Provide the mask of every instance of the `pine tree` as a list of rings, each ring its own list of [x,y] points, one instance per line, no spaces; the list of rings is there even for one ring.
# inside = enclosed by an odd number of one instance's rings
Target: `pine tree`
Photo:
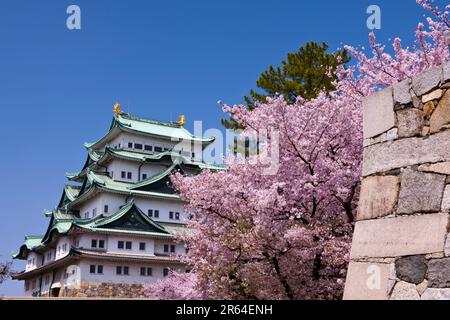
[[[263,90],[261,93],[251,89],[249,96],[245,96],[244,99],[248,107],[252,110],[255,101],[265,103],[267,96],[273,97],[278,94],[282,94],[288,103],[295,103],[297,96],[301,96],[305,99],[309,100],[315,98],[322,91],[329,92],[335,90],[333,83],[336,79],[335,70],[340,64],[349,62],[349,58],[345,50],[332,53],[327,52],[329,46],[325,43],[319,44],[315,42],[310,42],[299,48],[298,52],[288,53],[287,59],[282,61],[282,65],[275,67],[271,65],[268,69],[262,73],[256,83],[258,88]],[[235,129],[240,128],[233,119],[222,119],[222,123],[226,128]]]

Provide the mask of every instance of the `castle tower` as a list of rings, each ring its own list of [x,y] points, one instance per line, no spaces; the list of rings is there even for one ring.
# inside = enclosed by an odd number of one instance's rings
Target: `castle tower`
[[[183,128],[181,123],[167,123],[137,118],[122,113],[117,107],[109,131],[98,142],[85,144],[88,158],[79,172],[66,174],[70,183],[64,186],[60,201],[54,210],[44,212],[50,223],[42,236],[26,236],[25,241],[14,258],[28,261],[25,270],[13,275],[13,279],[24,280],[25,295],[44,296],[112,296],[138,297],[143,295],[143,284],[154,282],[168,275],[169,270],[184,270],[185,266],[180,261],[180,257],[186,253],[184,243],[174,243],[174,233],[187,231],[184,223],[187,215],[183,210],[183,203],[170,184],[169,175],[177,170],[187,175],[198,174],[202,169],[221,170],[220,166],[209,165],[198,160],[199,155],[206,146],[213,142],[213,138],[196,137]],[[198,147],[192,149],[194,143]]]

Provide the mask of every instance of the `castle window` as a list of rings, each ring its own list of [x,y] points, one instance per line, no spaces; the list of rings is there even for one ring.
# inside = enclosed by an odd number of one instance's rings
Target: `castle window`
[[[170,211],[169,214],[169,219],[171,219],[171,221],[174,217],[174,212]]]
[[[149,217],[153,217],[153,210],[151,209],[148,210],[148,215]]]
[[[170,247],[170,251],[171,253],[175,253],[175,245],[171,245]]]
[[[86,220],[87,219],[89,218],[89,211],[85,212],[84,216]]]
[[[141,267],[140,270],[140,275],[143,276],[152,276],[152,269],[151,267],[145,268],[147,267]]]
[[[180,213],[179,212],[175,212],[175,218],[176,220],[180,220]]]
[[[90,265],[90,273],[93,274],[103,274],[103,265]]]
[[[118,241],[118,249],[124,249],[124,241]]]
[[[128,148],[132,148],[133,147],[133,143],[132,142],[128,142]]]
[[[153,151],[153,147],[149,145],[145,145],[144,147],[145,151]]]
[[[91,247],[93,248],[97,248],[97,240],[96,239],[92,239],[91,242]]]
[[[127,266],[117,266],[116,269],[116,274],[119,275],[129,275],[129,267]]]
[[[130,241],[126,241],[125,246],[125,247],[127,250],[131,250],[132,248],[132,242]]]
[[[104,248],[105,246],[105,241],[103,240],[99,240],[98,243],[98,247],[100,248]]]
[[[62,249],[63,252],[66,252],[67,250],[67,244],[65,244],[67,243],[63,244]]]
[[[108,213],[108,209],[109,209],[108,205],[104,205],[104,213]]]
[[[47,261],[50,261],[52,258],[52,253],[50,252],[48,253],[47,254]]]
[[[165,244],[164,247],[164,252],[167,253],[169,252],[169,245]]]
[[[127,179],[132,179],[132,172],[128,172],[127,175]]]
[[[143,180],[147,179],[147,174],[142,174],[142,180]]]
[[[139,143],[135,143],[134,146],[135,150],[136,149],[142,150],[143,149],[143,145]]]
[[[169,273],[169,269],[168,268],[164,268],[163,271],[163,276],[166,277],[167,277]]]
[[[139,245],[139,250],[144,251],[146,250],[146,243],[144,242],[140,242]]]
[[[94,208],[92,214],[92,215],[94,218],[97,214],[97,208]]]
[[[121,171],[121,178],[124,179],[126,178],[126,172],[125,171]]]
[[[159,210],[155,210],[154,212],[154,216],[155,218],[159,218]]]
[[[162,152],[162,148],[160,147],[155,146],[154,149],[155,152]]]

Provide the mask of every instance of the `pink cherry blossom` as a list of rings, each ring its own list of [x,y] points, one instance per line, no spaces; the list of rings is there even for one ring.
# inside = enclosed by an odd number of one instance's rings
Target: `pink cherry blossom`
[[[185,241],[190,250],[183,260],[189,267],[191,273],[173,273],[167,278],[146,288],[148,295],[161,299],[336,299],[341,297],[345,278],[359,189],[363,146],[361,100],[375,90],[388,86],[448,60],[449,52],[444,32],[449,29],[448,14],[433,7],[431,1],[417,0],[419,4],[433,15],[424,24],[419,24],[416,33],[416,45],[411,48],[404,48],[399,38],[393,40],[393,55],[387,53],[384,46],[377,44],[373,32],[369,36],[371,56],[350,46],[346,47],[356,60],[356,65],[338,68],[337,90],[329,95],[321,94],[314,100],[306,101],[300,97],[295,104],[288,104],[282,97],[268,98],[266,103],[257,105],[252,111],[242,105],[236,106],[222,105],[223,110],[248,129],[243,132],[276,129],[279,133],[279,167],[276,174],[269,175],[263,174],[264,164],[256,161],[242,161],[241,156],[227,158],[228,171],[219,172],[206,171],[196,176],[185,177],[178,173],[172,176],[172,181],[186,204],[186,210],[192,214],[187,226],[194,231],[178,234],[180,241]]]

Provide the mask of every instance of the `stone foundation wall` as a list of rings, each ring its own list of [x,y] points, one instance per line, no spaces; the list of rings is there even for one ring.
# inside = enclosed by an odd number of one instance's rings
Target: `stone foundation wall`
[[[141,285],[137,285],[105,283],[96,283],[82,282],[78,289],[65,288],[61,290],[60,295],[62,297],[88,297],[111,298],[147,298],[144,294],[144,287]]]
[[[450,299],[450,248],[449,223],[450,201],[450,62],[369,96],[364,101],[364,149],[363,174],[360,199],[344,295],[344,299]]]

